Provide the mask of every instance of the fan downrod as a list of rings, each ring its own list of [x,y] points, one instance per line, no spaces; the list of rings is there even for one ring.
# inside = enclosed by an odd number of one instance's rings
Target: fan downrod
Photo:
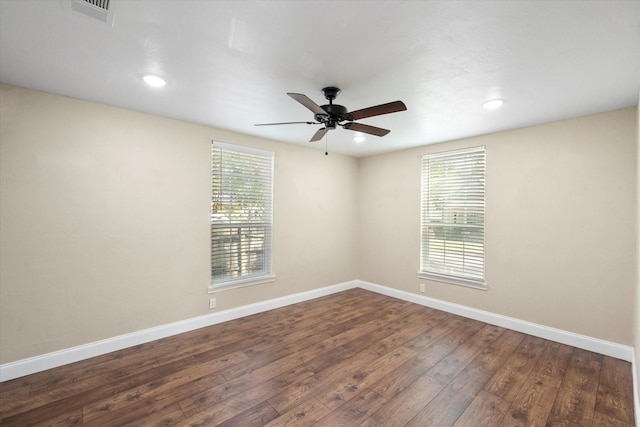
[[[324,124],[327,129],[335,129],[342,122],[346,120],[351,120],[348,111],[343,105],[333,104],[333,101],[340,92],[340,89],[336,87],[326,87],[322,89],[322,91],[325,97],[329,102],[329,104],[323,105],[321,107],[328,115],[315,114],[315,120],[323,124]]]

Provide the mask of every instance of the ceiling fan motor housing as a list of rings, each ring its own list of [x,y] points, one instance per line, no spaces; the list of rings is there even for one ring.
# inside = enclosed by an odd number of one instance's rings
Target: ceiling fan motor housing
[[[333,104],[326,105],[322,105],[321,108],[327,112],[327,115],[315,114],[315,120],[321,123],[326,124],[330,122],[334,122],[331,128],[335,128],[335,123],[337,123],[347,120],[351,121],[347,108],[341,105]]]

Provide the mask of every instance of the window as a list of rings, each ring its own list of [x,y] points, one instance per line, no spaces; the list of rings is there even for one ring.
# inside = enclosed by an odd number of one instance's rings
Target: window
[[[476,287],[485,288],[484,260],[485,212],[485,147],[468,149],[422,156],[421,247],[421,260],[420,277]]]
[[[245,147],[212,142],[212,159],[211,238],[211,254],[212,284],[213,288],[253,281],[260,281],[273,278],[271,257],[272,251],[273,169],[273,153]]]

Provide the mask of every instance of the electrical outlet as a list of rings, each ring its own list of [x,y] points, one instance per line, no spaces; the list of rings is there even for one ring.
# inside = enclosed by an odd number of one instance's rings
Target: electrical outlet
[[[211,298],[209,301],[209,307],[210,309],[214,309],[216,306],[216,298]]]
[[[419,289],[421,293],[425,293],[425,284],[420,284],[419,287]]]

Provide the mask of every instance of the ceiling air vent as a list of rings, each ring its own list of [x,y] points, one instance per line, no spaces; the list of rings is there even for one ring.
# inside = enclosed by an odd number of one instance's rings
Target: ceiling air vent
[[[109,12],[109,5],[111,0],[72,0],[72,9],[86,15],[106,22],[108,18]]]

